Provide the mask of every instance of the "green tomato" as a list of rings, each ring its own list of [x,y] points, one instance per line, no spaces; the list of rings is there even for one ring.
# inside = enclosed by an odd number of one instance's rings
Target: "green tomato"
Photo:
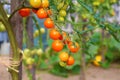
[[[110,0],[110,3],[116,3],[118,1],[116,0]]]
[[[94,1],[93,4],[93,6],[99,6],[100,4],[100,2],[98,1]]]
[[[60,9],[66,10],[68,8],[68,4],[66,4]]]
[[[62,2],[58,4],[57,9],[59,10],[64,6],[64,2]]]
[[[38,49],[34,49],[32,50],[31,51],[32,56],[33,55],[36,54],[37,50]]]
[[[59,64],[61,67],[65,67],[66,65],[66,63],[62,61],[60,61]]]
[[[32,58],[27,58],[26,60],[26,64],[31,65],[36,61]]]
[[[59,16],[58,19],[59,22],[64,22],[65,21],[64,18],[65,17]]]
[[[66,12],[65,10],[60,10],[59,12],[59,16],[65,17],[67,13]]]
[[[40,31],[43,35],[45,33],[45,29],[44,28],[40,28]]]
[[[41,55],[43,52],[44,51],[40,48],[39,48],[36,53],[38,54],[36,55]]]
[[[39,36],[39,30],[35,30],[34,34],[33,32],[33,37],[35,38]]]
[[[0,22],[0,32],[6,31],[6,29],[4,25]]]
[[[24,53],[23,51],[24,54],[23,55],[27,57],[30,56],[31,56],[30,51],[30,49],[26,49],[28,48],[24,49]]]

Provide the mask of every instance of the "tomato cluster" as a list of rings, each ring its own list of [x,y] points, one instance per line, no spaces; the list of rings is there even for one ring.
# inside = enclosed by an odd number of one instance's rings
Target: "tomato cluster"
[[[47,0],[30,0],[29,2],[32,7],[32,11],[30,8],[23,8],[19,10],[19,14],[23,17],[26,17],[30,15],[30,10],[36,14],[39,19],[45,19],[44,24],[45,27],[48,28],[53,28],[54,27],[54,23],[51,18],[48,17],[52,14],[52,12],[49,8],[48,10],[49,5],[49,1]]]
[[[62,51],[65,45],[66,45],[68,49],[70,51],[69,55],[67,52],[63,52],[59,54],[61,55],[59,57],[61,62],[65,62],[68,65],[73,65],[74,63],[74,59],[70,53],[77,53],[79,51],[80,47],[78,43],[77,42],[73,42],[67,34],[66,32],[62,31],[60,33],[60,28],[59,30],[56,26],[55,28],[54,20],[51,18],[53,14],[49,6],[49,1],[47,0],[29,0],[29,3],[32,8],[33,9],[27,8],[23,8],[19,10],[19,14],[23,17],[26,17],[30,15],[30,10],[40,19],[45,19],[44,22],[45,29],[46,28],[50,30],[49,35],[49,37],[53,40],[52,45],[52,49],[57,52],[58,52]],[[64,20],[67,14],[66,9],[67,11],[68,5],[64,0],[63,2],[62,2],[58,5],[57,6],[58,15],[56,17],[57,20],[61,22],[64,22]],[[39,30],[35,31],[34,37],[37,37],[39,34]]]
[[[67,33],[64,32],[60,33],[59,30],[55,29],[57,28],[52,28],[49,33],[49,37],[53,40],[52,45],[52,49],[57,52],[60,52],[59,59],[60,59],[60,63],[61,67],[64,63],[65,66],[66,64],[69,65],[73,65],[75,61],[71,54],[66,52],[61,52],[66,44],[67,47],[68,49],[71,53],[77,53],[79,51],[80,47],[78,43],[76,41],[75,43],[70,40],[70,37],[67,36]]]
[[[70,66],[71,65],[73,65],[75,61],[73,57],[66,52],[61,52],[59,56],[59,57],[61,61],[60,61],[60,65],[63,66],[67,65],[66,64]],[[61,64],[62,63],[64,63],[64,65]]]
[[[66,10],[68,7],[68,3],[64,1],[63,1],[57,5],[58,14],[57,18],[58,22],[64,22],[65,20],[65,18],[67,14]]]
[[[41,48],[35,49],[29,49],[28,48],[24,49],[23,53],[24,51],[23,58],[24,62],[27,67],[31,69],[31,65],[34,65],[32,64],[37,65],[37,61],[36,63],[34,56],[41,56],[43,54],[43,50]]]

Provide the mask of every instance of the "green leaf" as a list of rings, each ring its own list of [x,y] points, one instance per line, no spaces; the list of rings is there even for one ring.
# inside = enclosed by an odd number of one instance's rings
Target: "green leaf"
[[[44,62],[46,61],[41,61],[39,67],[40,65],[40,69],[47,69],[49,67],[47,63]]]
[[[49,64],[53,64],[57,62],[59,62],[58,54],[56,55],[54,55],[50,57]]]
[[[51,39],[47,40],[48,44],[48,46],[52,46],[51,45],[53,41],[54,40]]]
[[[107,52],[105,55],[106,60],[110,62],[113,60],[114,56],[111,52]]]
[[[35,63],[38,63],[39,59],[39,58],[36,54],[34,57]]]
[[[102,68],[106,68],[105,69],[110,67],[110,62],[106,61],[104,62],[102,62],[100,63]]]
[[[53,68],[50,70],[50,74],[51,73],[58,76],[64,77],[68,77],[68,70],[63,67],[62,68],[59,64],[55,64],[54,66],[53,64]]]
[[[90,45],[88,49],[88,53],[92,56],[96,55],[98,51],[99,46],[97,45]]]
[[[90,41],[89,42],[95,45],[99,45],[101,42],[101,33],[97,32],[95,32],[91,37]]]
[[[75,74],[79,74],[80,72],[80,65],[77,64],[76,66],[75,64],[71,70],[72,73]]]

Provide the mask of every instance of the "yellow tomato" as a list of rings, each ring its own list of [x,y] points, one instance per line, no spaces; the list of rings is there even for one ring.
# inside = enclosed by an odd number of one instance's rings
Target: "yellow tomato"
[[[95,60],[99,62],[102,61],[102,56],[98,55],[95,57]]]
[[[30,0],[29,2],[31,6],[35,8],[39,8],[41,5],[41,0]]]
[[[66,52],[61,52],[59,56],[60,60],[63,61],[67,61],[69,57],[69,54]]]
[[[93,63],[95,66],[100,66],[100,62],[102,61],[102,56],[101,55],[97,55],[95,58],[95,61],[94,59]]]
[[[94,1],[93,4],[93,6],[99,6],[100,4],[100,2],[98,1]]]
[[[110,0],[111,3],[116,3],[118,1],[116,0]]]
[[[47,0],[42,0],[42,7],[45,8],[49,7],[49,1]]]
[[[100,66],[99,62],[95,61],[93,61],[93,64],[96,66]]]

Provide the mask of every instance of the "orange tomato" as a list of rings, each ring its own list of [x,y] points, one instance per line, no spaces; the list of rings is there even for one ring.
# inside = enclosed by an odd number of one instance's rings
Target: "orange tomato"
[[[23,8],[19,10],[19,13],[22,17],[26,17],[30,15],[30,9],[28,8]]]
[[[38,18],[42,19],[47,18],[47,12],[42,8],[40,8],[37,12],[36,14]]]
[[[68,45],[68,47],[72,53],[74,53],[78,52],[78,51],[80,47],[78,43],[76,42],[74,45],[73,42],[70,42]]]
[[[51,29],[49,35],[51,39],[55,40],[59,39],[60,35],[60,32],[59,31],[55,29]]]
[[[62,42],[62,41],[59,40],[55,40],[54,42],[53,40],[52,47],[53,50],[58,52],[62,50],[64,46]]]
[[[49,29],[50,28],[54,28],[54,23],[50,18],[46,18],[48,19],[45,19],[44,24],[45,27]]]
[[[67,61],[67,65],[69,65],[69,66],[74,64],[75,61],[73,57],[71,56],[70,56]]]
[[[61,52],[59,56],[60,60],[63,61],[67,61],[69,57],[69,54],[66,52]]]
[[[42,0],[42,7],[44,8],[48,8],[49,6],[49,1],[47,0]]]

